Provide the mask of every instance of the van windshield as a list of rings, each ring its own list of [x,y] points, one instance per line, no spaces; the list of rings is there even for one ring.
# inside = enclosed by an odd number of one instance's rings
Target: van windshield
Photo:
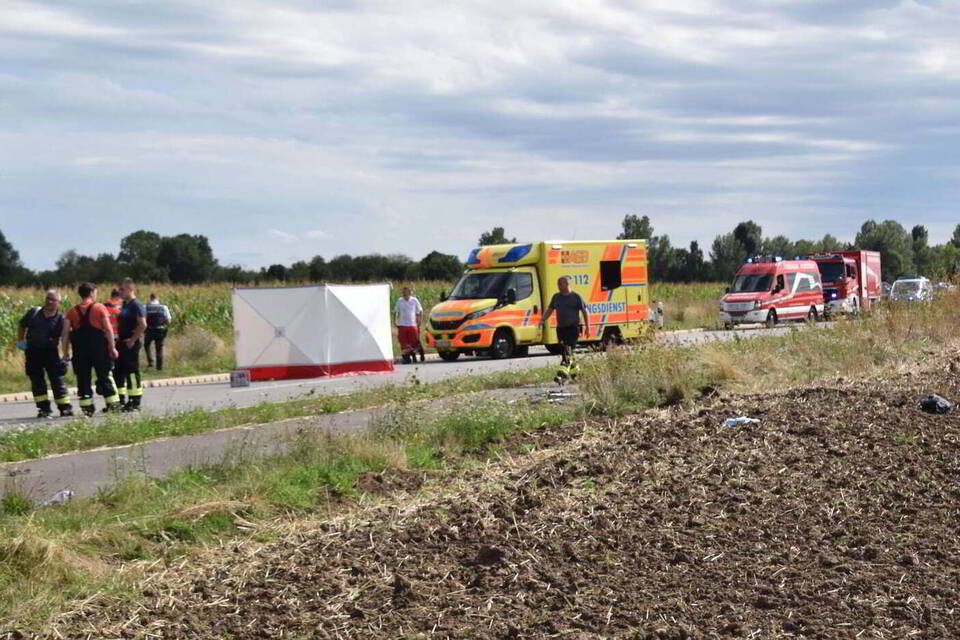
[[[766,274],[737,275],[731,288],[731,293],[756,292],[763,292],[772,290],[772,275],[768,273]]]
[[[819,262],[818,265],[822,281],[828,283],[843,280],[845,276],[844,262]]]
[[[501,299],[505,296],[507,285],[511,274],[507,272],[488,272],[486,273],[469,273],[464,275],[453,289],[449,297],[450,300],[482,299],[487,298]]]
[[[921,281],[915,280],[911,281],[897,281],[893,284],[892,291],[893,293],[901,295],[906,295],[918,293],[921,289]]]

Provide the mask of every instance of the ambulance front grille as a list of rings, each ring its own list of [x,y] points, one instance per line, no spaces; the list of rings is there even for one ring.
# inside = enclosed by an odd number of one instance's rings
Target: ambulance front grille
[[[439,321],[431,319],[430,322],[431,326],[436,330],[443,331],[455,330],[462,322],[462,318],[454,321]]]

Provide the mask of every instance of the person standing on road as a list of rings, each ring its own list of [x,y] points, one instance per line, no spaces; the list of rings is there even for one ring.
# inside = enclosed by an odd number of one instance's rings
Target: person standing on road
[[[67,371],[66,362],[61,356],[61,348],[64,355],[69,351],[67,346],[68,330],[64,315],[59,310],[61,299],[59,293],[50,289],[45,295],[44,307],[33,307],[20,320],[18,328],[18,347],[25,351],[25,372],[31,382],[33,395],[38,411],[38,418],[52,418],[51,402],[47,390],[46,379],[48,376],[54,399],[61,416],[73,416],[69,395],[63,379]]]
[[[92,382],[92,372],[96,372],[96,390],[105,400],[107,412],[120,409],[119,397],[112,374],[112,361],[118,357],[114,336],[107,309],[101,304],[96,302],[96,286],[90,283],[84,283],[77,289],[82,301],[68,312],[66,318],[69,325],[69,344],[72,351],[72,362],[78,385],[79,406],[85,415],[92,416],[95,412]]]
[[[420,338],[420,329],[422,321],[423,309],[418,299],[412,295],[411,287],[403,287],[402,296],[397,299],[395,306],[395,323],[397,327],[398,340],[401,346],[403,363],[408,364],[416,361],[416,354],[419,353],[421,362],[425,361],[425,353]]]
[[[111,291],[109,300],[103,304],[107,311],[114,334],[115,337],[119,335],[119,318],[122,311],[123,302],[120,295],[119,289],[116,288]]]
[[[554,294],[544,315],[542,320],[544,331],[549,326],[548,322],[553,313],[557,314],[556,328],[557,338],[561,345],[562,350],[561,371],[558,375],[570,377],[576,373],[573,361],[573,353],[577,345],[579,335],[583,332],[586,336],[589,329],[589,317],[587,308],[580,295],[569,288],[569,281],[566,277],[562,277],[557,280],[558,293]],[[581,314],[583,321],[582,326],[578,322]]]
[[[148,368],[154,367],[154,360],[151,355],[151,344],[155,345],[155,354],[156,370],[160,372],[163,368],[163,350],[169,324],[172,320],[172,315],[168,307],[160,303],[155,293],[151,293],[145,309],[147,326],[145,334],[144,351],[146,355]]]
[[[143,391],[139,362],[142,335],[146,332],[147,323],[145,306],[136,299],[135,284],[131,278],[125,278],[118,287],[124,303],[119,320],[119,336],[117,366],[117,376],[121,389],[125,391],[127,399],[123,407],[124,411],[140,411]]]

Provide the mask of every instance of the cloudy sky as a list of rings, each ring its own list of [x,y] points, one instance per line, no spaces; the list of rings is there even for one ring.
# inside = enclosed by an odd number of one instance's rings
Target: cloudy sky
[[[928,225],[933,241],[944,241],[960,218],[960,7],[956,0],[456,0],[227,0],[50,0],[46,2],[0,1],[0,227],[30,268],[50,268],[61,251],[116,252],[120,237],[137,229],[207,234],[220,261],[253,267],[336,253],[402,252],[418,259],[433,248],[464,255],[482,231],[501,224],[520,239],[613,237],[625,213],[648,214],[673,243],[704,242],[751,217],[770,235],[852,238],[863,219],[891,219]]]

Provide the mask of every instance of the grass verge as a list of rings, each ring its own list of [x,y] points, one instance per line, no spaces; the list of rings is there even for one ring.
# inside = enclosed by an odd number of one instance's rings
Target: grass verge
[[[67,452],[138,443],[157,438],[197,434],[245,424],[259,424],[291,418],[327,414],[382,405],[401,405],[418,400],[427,400],[480,391],[513,387],[550,381],[555,372],[555,367],[540,367],[521,371],[507,371],[479,376],[466,376],[433,383],[421,383],[415,380],[409,383],[392,385],[335,396],[323,396],[278,403],[264,403],[250,408],[232,408],[215,411],[196,409],[172,416],[146,416],[134,418],[113,415],[99,422],[79,418],[51,429],[29,426],[0,433],[0,462],[22,461]]]
[[[516,432],[559,425],[578,416],[579,407],[478,405],[462,407],[427,419],[418,411],[402,409],[367,435],[331,437],[304,434],[292,442],[288,455],[266,459],[232,459],[213,466],[179,471],[160,481],[131,476],[91,499],[78,500],[53,508],[34,509],[27,500],[10,493],[0,505],[0,598],[0,631],[37,632],[55,616],[96,597],[119,605],[141,592],[135,585],[153,570],[184,562],[211,545],[238,538],[271,539],[280,523],[308,515],[315,517],[357,498],[371,487],[361,481],[370,473],[398,479],[399,487],[417,489],[425,474],[440,475],[455,471],[469,461],[492,455],[501,441]]]

